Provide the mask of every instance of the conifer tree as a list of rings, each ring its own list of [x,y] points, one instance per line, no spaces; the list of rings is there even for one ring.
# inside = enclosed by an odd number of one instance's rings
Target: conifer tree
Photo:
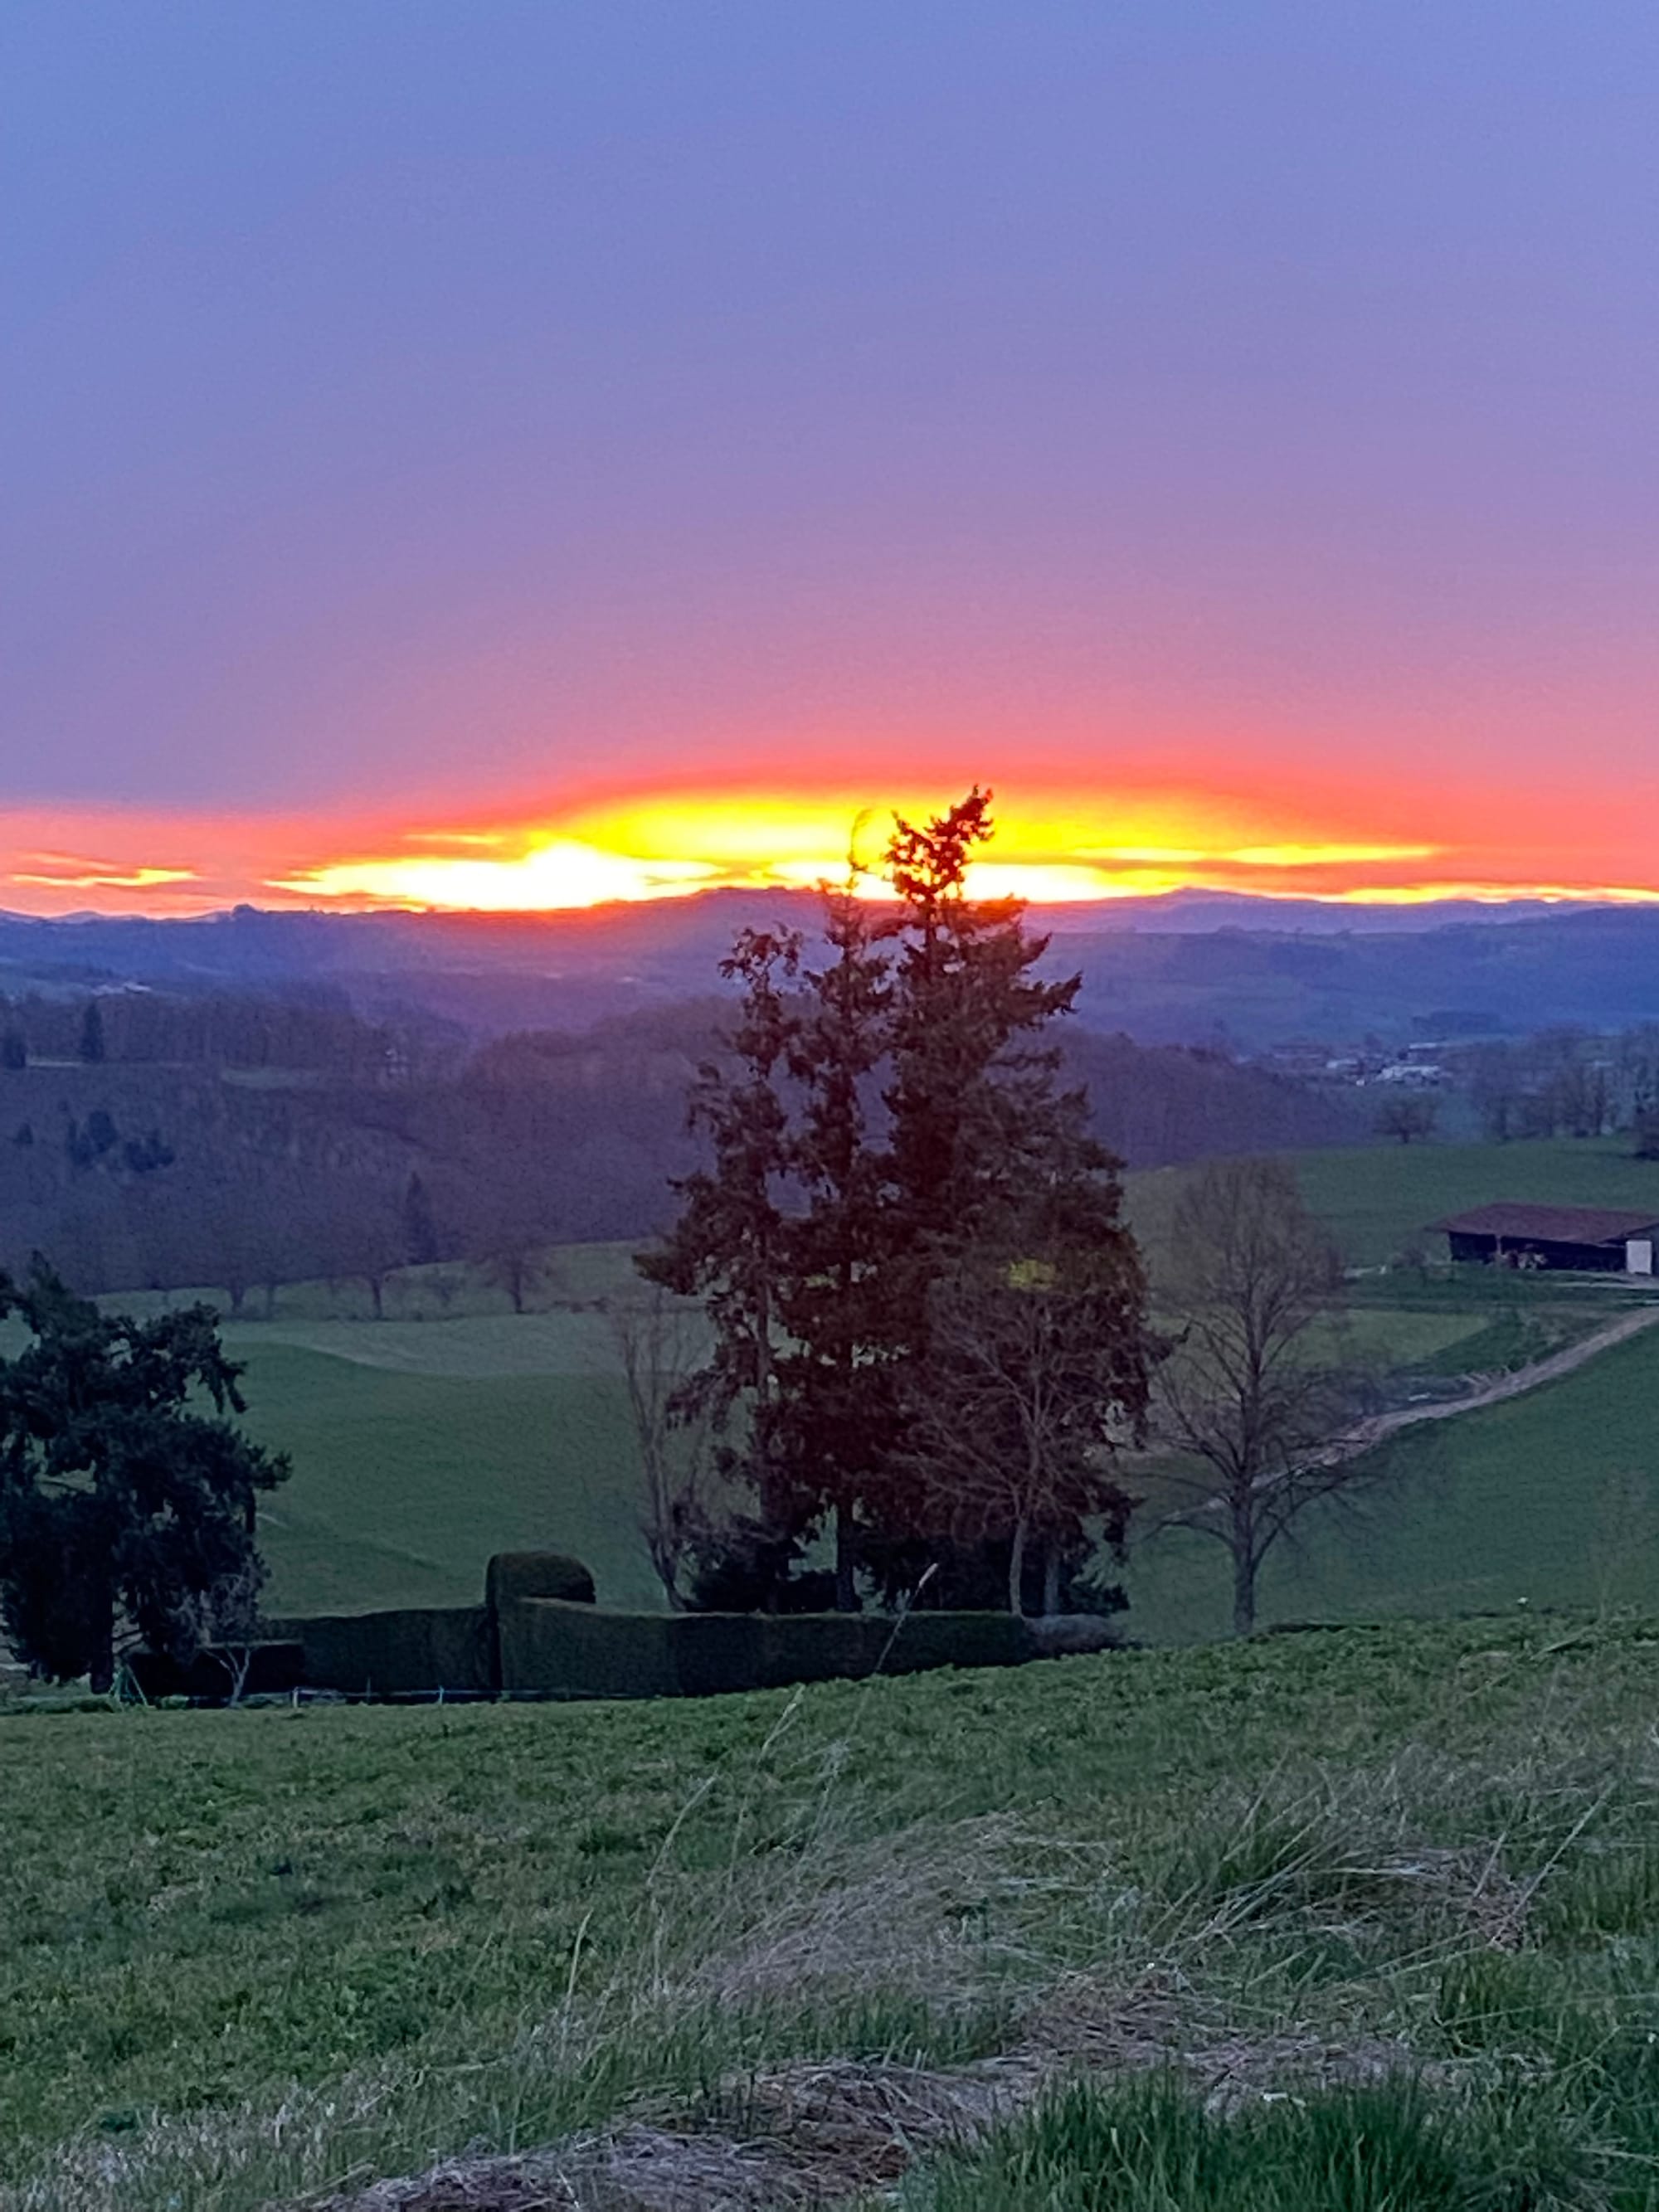
[[[787,1263],[780,1304],[790,1344],[781,1362],[780,1446],[795,1469],[798,1492],[835,1516],[837,1606],[854,1607],[859,1514],[869,1474],[888,1448],[893,1424],[894,1343],[880,1264],[886,1199],[884,1153],[872,1135],[874,1077],[890,1045],[890,961],[884,947],[894,925],[878,918],[850,876],[846,888],[825,895],[823,936],[830,957],[820,966],[803,968],[801,1004],[787,1060],[797,1097],[789,1165],[800,1209],[787,1226]]]
[[[1079,1155],[1086,1109],[1079,1096],[1056,1093],[1057,1052],[1041,1041],[1048,1023],[1072,1010],[1082,978],[1043,982],[1034,973],[1050,941],[1026,932],[1021,902],[970,900],[965,885],[975,848],[993,836],[989,793],[976,789],[943,816],[919,827],[900,818],[888,854],[890,880],[903,905],[892,1007],[888,1239],[892,1304],[919,1349],[926,1332],[927,1284],[963,1250],[999,1241],[1010,1215],[1018,1217],[1066,1155],[1073,1172],[1105,1171],[1111,1164],[1103,1147]]]
[[[990,793],[979,790],[925,826],[899,821],[888,855],[891,879],[904,904],[893,1000],[890,1153],[884,1226],[885,1311],[902,1356],[892,1448],[872,1474],[867,1516],[897,1539],[897,1557],[916,1557],[915,1534],[969,1530],[1009,1549],[1010,1604],[1019,1609],[1023,1551],[1033,1537],[1048,1547],[1050,1599],[1061,1548],[1075,1548],[1085,1518],[1120,1538],[1131,1503],[1110,1476],[1112,1451],[1144,1422],[1156,1346],[1146,1325],[1146,1285],[1137,1246],[1121,1216],[1118,1162],[1091,1133],[1086,1095],[1062,1089],[1049,1026],[1073,1009],[1081,976],[1045,981],[1036,973],[1050,940],[1028,932],[1020,901],[973,901],[966,888],[975,849],[991,836]]]
[[[701,1070],[690,1114],[711,1142],[710,1164],[678,1184],[683,1212],[664,1247],[640,1261],[649,1280],[706,1303],[714,1345],[684,1404],[742,1431],[726,1462],[757,1496],[762,1530],[789,1546],[833,1521],[838,1603],[854,1604],[857,1567],[909,1556],[916,1542],[962,1524],[939,1408],[964,1378],[940,1331],[942,1285],[982,1318],[995,1310],[1005,1370],[1022,1341],[1075,1345],[1092,1329],[1101,1339],[1090,1358],[1072,1358],[1066,1420],[1045,1431],[1046,1475],[1027,1487],[1032,1501],[1000,1517],[990,1484],[973,1508],[979,1534],[1014,1546],[1075,1532],[1086,1512],[1118,1528],[1127,1504],[1103,1474],[1115,1437],[1139,1423],[1151,1355],[1139,1255],[1121,1217],[1116,1164],[1090,1134],[1085,1097],[1058,1088],[1058,1056],[1043,1031],[1073,1005],[1080,979],[1047,982],[1035,974],[1048,941],[1026,933],[1019,902],[970,900],[966,884],[974,850],[991,837],[990,793],[979,791],[922,826],[898,819],[886,857],[896,906],[883,910],[848,889],[825,898],[825,959],[811,965],[794,933],[744,933],[721,971],[743,991],[727,1060]],[[1042,1329],[1030,1330],[1035,1309],[1006,1304],[1024,1268],[1046,1285]]]
[[[709,1139],[710,1164],[673,1183],[682,1200],[681,1216],[659,1249],[639,1257],[645,1279],[677,1295],[700,1297],[708,1310],[714,1340],[710,1360],[687,1385],[687,1407],[741,1435],[725,1447],[725,1469],[753,1486],[769,1522],[790,1531],[812,1518],[812,1504],[798,1498],[779,1437],[777,1370],[788,1231],[783,1201],[794,1158],[786,1085],[801,1018],[792,990],[802,950],[797,933],[744,931],[720,966],[721,975],[741,987],[740,1014],[727,1040],[731,1064],[707,1060],[699,1070],[689,1105],[689,1123]]]

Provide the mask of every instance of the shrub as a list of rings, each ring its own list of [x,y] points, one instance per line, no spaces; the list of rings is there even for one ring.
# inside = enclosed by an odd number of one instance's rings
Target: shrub
[[[139,1692],[149,1701],[178,1695],[207,1700],[226,1700],[235,1686],[243,1696],[284,1694],[305,1685],[305,1651],[301,1641],[260,1641],[247,1650],[246,1673],[242,1673],[240,1653],[216,1646],[203,1649],[188,1665],[181,1665],[163,1654],[139,1650],[128,1661],[128,1670]]]

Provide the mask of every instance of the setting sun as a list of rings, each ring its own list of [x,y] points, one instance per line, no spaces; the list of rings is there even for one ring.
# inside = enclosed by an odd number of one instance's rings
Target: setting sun
[[[562,837],[509,857],[373,858],[329,864],[274,884],[273,888],[325,902],[342,900],[389,905],[449,908],[475,911],[556,910],[681,895],[706,887],[716,872],[699,860],[643,860]]]

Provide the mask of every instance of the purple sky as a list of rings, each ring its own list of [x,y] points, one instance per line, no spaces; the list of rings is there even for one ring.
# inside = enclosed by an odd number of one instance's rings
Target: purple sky
[[[1219,792],[1355,835],[1462,839],[1461,869],[1651,884],[1659,632],[1659,10],[1644,4],[1407,4],[714,0],[12,0],[0,14],[0,907],[7,840],[109,845],[108,811],[283,824],[322,853],[337,821],[496,820],[658,785],[880,787],[888,774],[1092,791]]]

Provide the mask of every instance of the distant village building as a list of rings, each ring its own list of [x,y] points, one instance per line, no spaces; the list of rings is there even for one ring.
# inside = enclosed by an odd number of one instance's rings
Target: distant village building
[[[1445,1070],[1437,1062],[1409,1060],[1386,1064],[1378,1073],[1376,1080],[1380,1083],[1409,1090],[1419,1091],[1443,1088],[1449,1080]]]
[[[1452,1261],[1534,1269],[1592,1271],[1650,1276],[1655,1273],[1655,1249],[1659,1239],[1659,1217],[1650,1212],[1501,1202],[1473,1209],[1432,1224],[1431,1232],[1447,1235]]]

